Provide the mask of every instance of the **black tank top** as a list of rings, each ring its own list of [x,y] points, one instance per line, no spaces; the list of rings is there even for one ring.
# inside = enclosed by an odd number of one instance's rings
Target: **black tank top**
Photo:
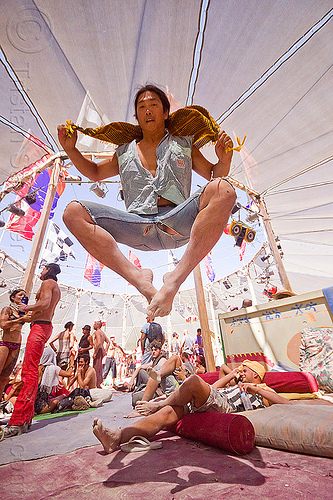
[[[86,348],[90,346],[90,343],[88,339],[89,336],[82,336],[79,343],[79,347],[84,348]]]

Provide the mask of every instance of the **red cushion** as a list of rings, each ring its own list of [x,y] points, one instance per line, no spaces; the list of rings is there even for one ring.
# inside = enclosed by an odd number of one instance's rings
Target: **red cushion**
[[[318,391],[318,385],[314,376],[307,372],[301,372],[297,371],[293,372],[276,372],[270,371],[265,374],[263,382],[273,389],[277,392],[296,393],[310,393]],[[211,372],[200,375],[200,377],[208,383],[212,384],[218,379],[219,371]]]
[[[197,413],[186,415],[171,429],[180,436],[199,441],[205,444],[238,454],[243,454],[250,453],[254,447],[255,437],[255,432],[252,424],[245,416],[235,413],[228,414],[213,412]]]
[[[276,391],[281,393],[285,392],[294,393],[310,393],[318,391],[318,385],[316,380],[312,374],[307,372],[271,372],[266,372],[263,382]]]
[[[200,377],[206,382],[211,385],[218,380],[219,376],[219,371],[214,371],[216,372],[208,372],[203,374],[199,374]]]

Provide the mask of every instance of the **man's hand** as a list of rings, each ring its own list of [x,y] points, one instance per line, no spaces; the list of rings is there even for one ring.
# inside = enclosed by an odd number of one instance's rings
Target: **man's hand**
[[[259,388],[255,385],[249,383],[245,383],[239,382],[238,387],[239,385],[240,390],[250,394],[257,394]]]
[[[58,137],[60,144],[65,151],[69,152],[75,149],[75,147],[77,139],[77,133],[76,129],[70,137],[69,136],[66,130],[66,125],[62,124],[57,127],[58,133]]]
[[[215,152],[218,158],[221,163],[230,165],[233,153],[232,149],[231,151],[230,149],[226,154],[226,148],[232,148],[233,146],[233,142],[231,138],[227,134],[223,129],[218,135],[218,139],[215,146]]]
[[[233,377],[232,378],[231,380],[233,379],[237,379],[239,377],[240,373],[239,368],[234,368],[230,373],[229,375]]]
[[[186,379],[186,375],[183,369],[180,367],[181,368],[176,368],[174,371],[175,374],[177,379],[180,380],[184,381]]]

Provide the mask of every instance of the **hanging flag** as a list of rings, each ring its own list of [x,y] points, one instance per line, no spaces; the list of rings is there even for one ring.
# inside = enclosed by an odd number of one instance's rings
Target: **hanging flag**
[[[24,210],[25,215],[21,217],[13,214],[9,217],[7,228],[10,231],[15,232],[22,237],[31,241],[34,235],[33,227],[37,224],[43,207],[52,171],[50,167],[28,180],[19,190],[14,190],[18,195],[16,199],[21,201],[15,202],[15,206]],[[52,219],[59,199],[65,188],[65,184],[61,179],[58,185],[51,208],[49,219]],[[35,192],[36,201],[29,205],[22,197]]]
[[[27,240],[32,241],[34,234],[33,228],[37,223],[41,215],[41,213],[34,210],[27,204],[25,200],[21,200],[19,203],[15,203],[15,206],[25,211],[25,215],[21,217],[10,213],[10,215],[6,229],[12,232],[16,233],[23,238]]]
[[[179,261],[172,251],[173,250],[169,250],[171,258],[170,261],[171,259],[175,267],[178,265]]]
[[[21,189],[23,184],[26,183],[30,187],[33,181],[41,171],[45,169],[45,164],[46,165],[51,155],[47,154],[41,158],[33,163],[30,164],[18,172],[12,175],[3,183],[0,195],[0,202],[4,197],[4,196],[14,190],[17,192]]]
[[[133,265],[139,269],[143,269],[142,268],[139,258],[130,250],[129,251],[129,260]],[[127,282],[128,285],[133,286],[135,286],[130,283],[131,282]]]
[[[43,267],[47,263],[62,261],[66,261],[69,256],[75,259],[74,253],[72,249],[73,241],[53,222],[51,222],[49,230],[47,234],[45,247],[42,254],[41,258],[40,267]]]
[[[103,264],[98,261],[98,260],[88,253],[87,256],[85,266],[84,274],[84,278],[85,278],[95,286],[100,286],[101,282],[101,272],[104,266]]]
[[[246,246],[246,242],[244,238],[240,247],[239,248],[238,246],[240,259],[242,262],[243,258],[245,252]]]
[[[206,271],[207,276],[210,281],[213,282],[215,278],[215,273],[213,267],[211,256],[211,252],[209,252],[205,257],[204,259]]]
[[[142,269],[142,267],[138,257],[130,250],[129,251],[129,261],[136,267],[140,269]]]

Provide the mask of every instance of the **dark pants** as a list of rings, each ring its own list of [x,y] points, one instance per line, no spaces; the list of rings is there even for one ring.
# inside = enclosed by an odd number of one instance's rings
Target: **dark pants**
[[[104,380],[107,376],[111,368],[111,373],[112,379],[115,379],[117,375],[116,362],[115,358],[113,357],[114,358],[107,357],[104,365],[103,366],[103,378]]]
[[[97,387],[101,387],[100,386],[103,381],[102,370],[102,360],[105,354],[105,352],[103,348],[99,348],[95,356],[93,363],[93,368],[95,369],[96,373],[96,383]]]

